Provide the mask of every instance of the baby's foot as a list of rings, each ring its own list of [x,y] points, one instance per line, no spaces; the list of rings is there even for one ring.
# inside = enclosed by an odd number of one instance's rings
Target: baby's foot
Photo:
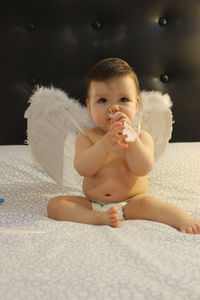
[[[200,219],[189,218],[191,219],[187,219],[180,227],[180,231],[184,233],[195,234],[200,234]]]
[[[100,216],[99,221],[100,219],[100,224],[105,225],[109,225],[113,227],[120,227],[120,224],[118,214],[118,208],[113,206],[106,211],[101,213]]]

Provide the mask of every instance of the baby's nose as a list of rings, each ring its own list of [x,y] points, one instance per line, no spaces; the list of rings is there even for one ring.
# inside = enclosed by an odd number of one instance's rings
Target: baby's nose
[[[112,106],[109,110],[110,112],[115,113],[119,111],[119,106],[117,105]]]

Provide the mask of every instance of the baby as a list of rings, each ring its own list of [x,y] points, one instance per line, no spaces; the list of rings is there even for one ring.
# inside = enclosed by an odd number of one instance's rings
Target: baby
[[[115,58],[109,58],[101,61],[94,66],[88,75],[87,96],[86,105],[97,127],[86,129],[84,133],[78,133],[76,140],[74,165],[79,174],[84,177],[83,184],[83,196],[61,196],[51,199],[48,204],[48,217],[58,220],[63,220],[96,225],[109,225],[113,227],[120,227],[120,220],[137,219],[142,219],[151,220],[164,223],[172,226],[180,230],[181,232],[195,234],[200,233],[200,220],[193,218],[179,208],[172,204],[163,202],[148,194],[148,185],[147,176],[154,166],[154,146],[152,138],[146,131],[133,129],[132,126],[135,115],[141,104],[139,83],[136,75],[132,69],[125,61]]]

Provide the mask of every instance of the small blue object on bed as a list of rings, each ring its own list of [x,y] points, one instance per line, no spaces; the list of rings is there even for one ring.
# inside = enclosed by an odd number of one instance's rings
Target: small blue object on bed
[[[0,198],[0,204],[2,204],[5,200],[6,199]]]

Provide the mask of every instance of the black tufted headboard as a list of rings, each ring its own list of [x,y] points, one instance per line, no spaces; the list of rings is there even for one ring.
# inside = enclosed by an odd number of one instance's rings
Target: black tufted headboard
[[[118,57],[127,61],[134,69],[138,75],[142,89],[157,90],[167,93],[171,96],[173,103],[173,112],[175,121],[172,142],[200,141],[200,4],[200,0],[99,0],[26,0],[12,1],[8,0],[1,3],[0,20],[1,43],[0,50],[0,99],[1,103],[0,118],[0,144],[23,144],[26,134],[26,122],[23,116],[27,106],[27,101],[36,84],[48,86],[53,85],[66,91],[69,95],[84,101],[85,93],[85,75],[92,65],[104,57]]]

